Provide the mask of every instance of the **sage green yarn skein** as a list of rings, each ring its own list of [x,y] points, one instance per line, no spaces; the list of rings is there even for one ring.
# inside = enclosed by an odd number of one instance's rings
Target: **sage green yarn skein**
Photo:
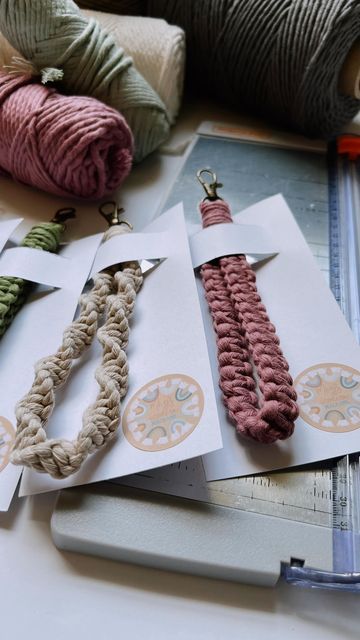
[[[117,109],[125,118],[133,133],[135,145],[134,161],[139,161],[153,151],[167,138],[169,131],[169,122],[165,107],[159,97],[141,75],[135,69],[130,58],[116,44],[112,37],[104,31],[96,20],[86,18],[72,0],[0,0],[0,30],[15,49],[31,62],[38,71],[48,67],[63,71],[62,84],[66,92],[92,96]]]

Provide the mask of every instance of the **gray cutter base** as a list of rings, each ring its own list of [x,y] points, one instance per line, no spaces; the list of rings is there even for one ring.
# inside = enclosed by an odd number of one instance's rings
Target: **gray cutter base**
[[[63,549],[161,569],[264,586],[274,586],[278,580],[282,562],[289,563],[293,558],[304,561],[305,566],[332,571],[332,529],[239,510],[106,483],[94,485],[62,491],[51,521],[52,536],[56,545]]]

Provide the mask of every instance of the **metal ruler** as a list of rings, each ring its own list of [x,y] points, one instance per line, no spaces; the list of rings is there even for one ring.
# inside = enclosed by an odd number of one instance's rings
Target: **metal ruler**
[[[140,488],[240,510],[325,527],[330,529],[332,525],[332,468],[314,468],[310,470],[296,470],[288,472],[276,472],[265,475],[250,476],[210,482],[206,481],[201,459],[197,458],[120,479],[116,482]]]
[[[358,342],[360,342],[360,213],[359,171],[360,138],[352,136],[342,136],[337,142],[332,144],[329,153],[329,219],[330,277],[330,286]]]
[[[360,216],[359,175],[360,137],[344,135],[329,147],[329,213],[330,281],[331,288],[358,342],[360,342]],[[359,456],[346,456],[336,463],[332,471],[332,516],[333,538],[333,560],[334,572],[357,572],[360,568],[359,526],[360,502]]]
[[[352,469],[348,455],[337,463],[332,472],[332,515],[333,537],[333,565],[334,571],[354,571],[354,554],[353,533],[354,529],[352,497],[353,489]]]

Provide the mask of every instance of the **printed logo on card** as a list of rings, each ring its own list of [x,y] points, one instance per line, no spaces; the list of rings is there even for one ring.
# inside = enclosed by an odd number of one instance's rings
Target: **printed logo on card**
[[[193,378],[182,374],[170,374],[154,379],[142,387],[130,400],[125,409],[122,423],[124,435],[132,446],[145,451],[159,451],[173,447],[186,439],[194,430],[200,421],[204,407],[204,395],[200,386]]]
[[[4,417],[0,416],[0,472],[6,467],[9,462],[11,450],[15,439],[15,430],[10,421]]]
[[[301,418],[313,427],[332,433],[339,433],[352,431],[360,427],[360,372],[346,365],[330,363],[323,363],[308,368],[297,377],[294,383],[297,392]]]

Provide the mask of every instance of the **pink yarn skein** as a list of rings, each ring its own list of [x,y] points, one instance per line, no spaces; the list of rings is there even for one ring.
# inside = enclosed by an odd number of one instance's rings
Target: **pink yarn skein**
[[[88,199],[98,199],[112,192],[120,185],[131,169],[133,149],[132,134],[125,120],[117,111],[90,97],[60,95],[54,89],[43,86],[28,75],[16,76],[0,73],[0,167],[4,173],[9,174],[16,180],[56,195]]]

